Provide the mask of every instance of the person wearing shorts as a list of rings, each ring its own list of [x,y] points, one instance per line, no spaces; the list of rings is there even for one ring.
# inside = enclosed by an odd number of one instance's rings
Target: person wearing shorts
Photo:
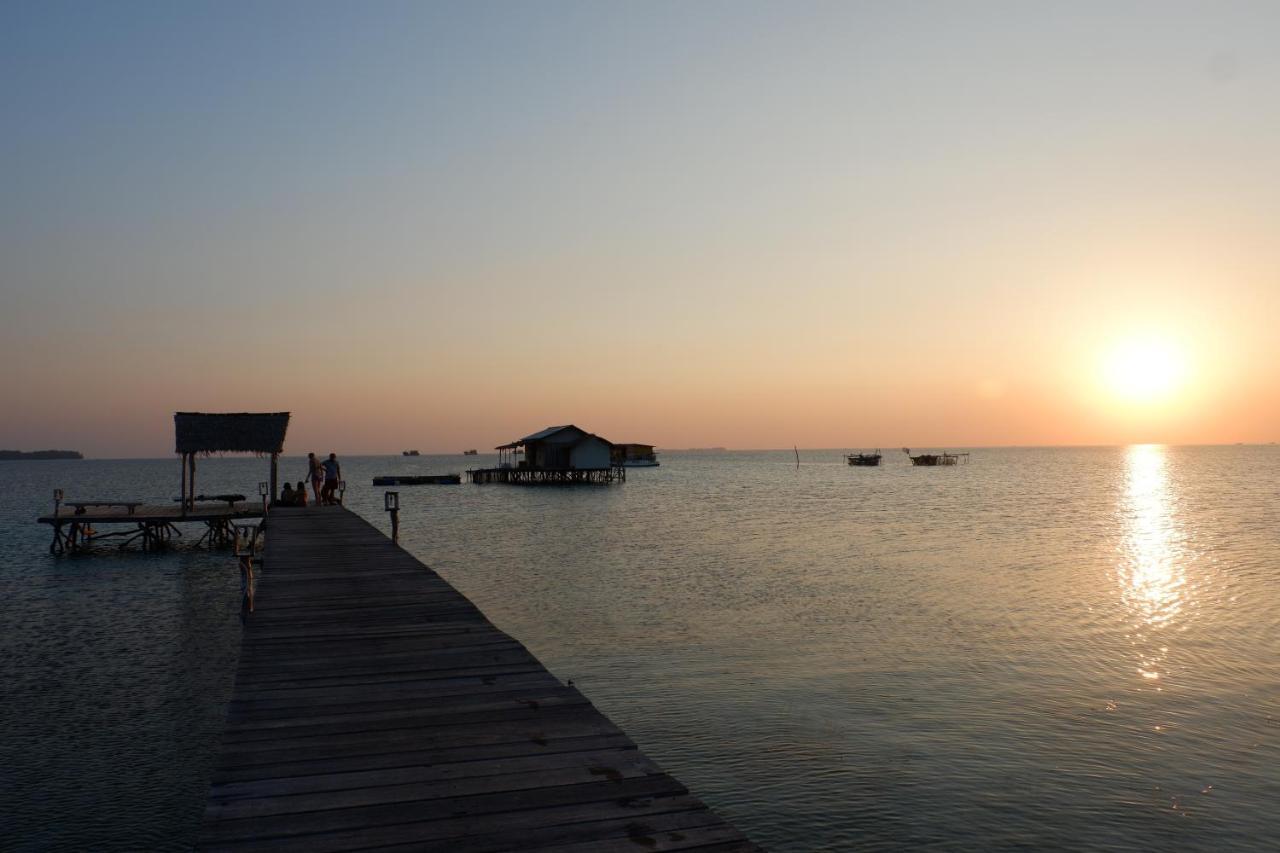
[[[324,480],[323,489],[321,493],[321,502],[327,505],[334,505],[338,503],[335,495],[341,476],[341,470],[335,453],[330,453],[328,459],[323,462]]]

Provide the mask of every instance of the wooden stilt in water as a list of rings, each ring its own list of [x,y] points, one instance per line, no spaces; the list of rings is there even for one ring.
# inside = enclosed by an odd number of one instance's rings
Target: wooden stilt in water
[[[253,563],[260,526],[256,525],[233,525],[234,531],[234,550],[239,562],[245,606],[250,613],[253,609],[254,567]]]
[[[476,484],[497,483],[524,485],[564,485],[607,484],[626,481],[626,467],[618,465],[607,468],[591,469],[494,468],[470,469],[466,472],[471,481]]]

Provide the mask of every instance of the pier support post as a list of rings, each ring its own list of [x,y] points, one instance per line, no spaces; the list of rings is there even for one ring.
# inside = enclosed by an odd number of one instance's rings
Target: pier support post
[[[384,493],[384,508],[390,514],[392,531],[392,542],[398,545],[399,513],[399,493],[394,491],[388,491]]]
[[[253,562],[259,529],[259,525],[234,525],[234,551],[238,559],[242,580],[242,590],[248,611],[253,612],[253,589],[254,585]]]
[[[64,497],[63,489],[54,489],[54,501],[55,505],[53,527],[53,539],[50,545],[50,553],[59,556],[65,552],[65,540],[62,531],[62,522],[59,520],[60,516],[60,506]]]

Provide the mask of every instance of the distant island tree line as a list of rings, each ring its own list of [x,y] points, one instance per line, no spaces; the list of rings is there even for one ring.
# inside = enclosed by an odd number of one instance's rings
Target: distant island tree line
[[[0,450],[0,461],[27,460],[76,459],[84,459],[83,454],[77,451],[65,450],[44,450],[27,452],[15,450]]]

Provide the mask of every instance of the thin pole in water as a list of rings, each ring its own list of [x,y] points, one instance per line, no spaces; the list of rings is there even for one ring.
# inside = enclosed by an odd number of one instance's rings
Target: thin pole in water
[[[797,470],[800,466],[800,458],[798,452],[798,446],[793,445],[793,449],[795,453],[796,464]]]

